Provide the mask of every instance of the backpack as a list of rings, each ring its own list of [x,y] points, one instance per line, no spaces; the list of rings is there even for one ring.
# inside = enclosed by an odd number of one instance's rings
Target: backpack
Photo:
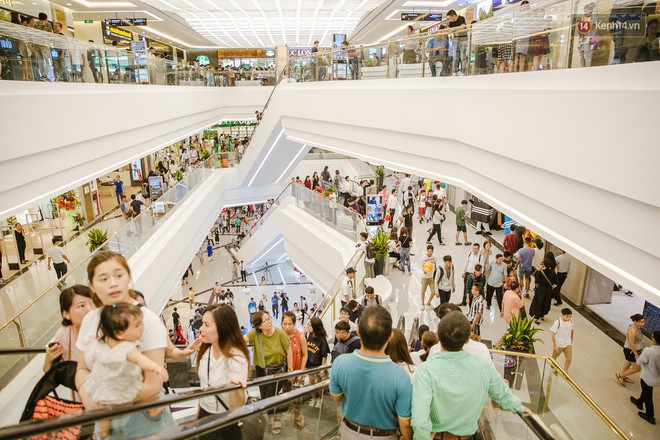
[[[341,355],[349,353],[349,348],[350,344],[359,339],[357,336],[352,335],[347,341],[338,341],[334,345],[333,349],[331,353],[332,359],[333,363],[337,357]]]
[[[376,294],[375,297],[376,304],[379,306],[381,305],[380,300],[380,296]],[[367,303],[366,295],[363,299],[363,303],[362,305],[366,307]]]
[[[412,191],[407,191],[406,195],[407,197],[407,204],[405,205],[413,205],[414,203],[414,199],[415,199],[414,195]]]
[[[372,242],[367,242],[366,245],[366,258],[369,259],[374,259],[376,255],[375,246]]]

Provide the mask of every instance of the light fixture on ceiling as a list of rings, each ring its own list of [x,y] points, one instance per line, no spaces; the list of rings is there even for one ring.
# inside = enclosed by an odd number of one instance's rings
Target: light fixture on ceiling
[[[284,240],[284,237],[282,237],[269,248],[260,256],[255,260],[254,260],[252,264],[254,265],[255,264],[264,257],[272,250]]]
[[[276,183],[279,183],[289,170],[294,164],[302,153],[309,150],[309,148],[307,144],[303,144],[300,150],[296,155],[289,165],[287,167],[282,173],[276,181]]]
[[[72,3],[66,3],[66,6],[72,6]]]

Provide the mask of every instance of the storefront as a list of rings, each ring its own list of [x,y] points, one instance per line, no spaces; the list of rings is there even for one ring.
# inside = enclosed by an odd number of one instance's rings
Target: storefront
[[[221,49],[217,51],[218,64],[222,66],[229,66],[235,68],[274,68],[276,63],[275,53],[276,53],[275,49]]]

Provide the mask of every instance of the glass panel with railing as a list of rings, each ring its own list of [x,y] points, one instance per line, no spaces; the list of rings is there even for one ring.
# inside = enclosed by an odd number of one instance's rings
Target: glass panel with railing
[[[147,52],[146,47],[140,52],[79,40],[72,37],[0,20],[0,73],[3,80],[121,84],[140,84],[217,87],[226,86],[251,86],[274,85],[275,72],[271,69],[243,69],[231,76],[225,69],[213,66],[203,67],[194,62],[190,64],[159,58]],[[240,77],[237,81],[226,81],[229,76]]]
[[[118,252],[128,258],[135,253],[138,248],[143,245],[185,199],[218,168],[222,168],[223,164],[230,166],[236,163],[236,153],[219,153],[208,158],[203,165],[186,174],[183,179],[149,206],[144,208],[140,215],[131,219],[114,235],[109,238],[101,248]],[[0,339],[0,347],[36,347],[43,348],[52,337],[60,324],[59,294],[65,286],[88,283],[86,269],[91,255],[71,269],[65,276],[49,287],[0,327],[0,335],[6,335]],[[11,368],[0,369],[0,376],[8,380],[12,375],[6,375]]]
[[[657,29],[660,15],[653,6],[635,5],[623,0],[586,2],[575,0],[540,0],[530,4],[514,3],[495,10],[479,11],[484,18],[466,27],[448,28],[445,22],[424,29],[423,33],[387,42],[346,47],[339,50],[322,50],[313,56],[289,58],[286,71],[288,82],[300,82],[460,76],[564,69],[660,60],[660,34]]]
[[[290,182],[274,201],[265,214],[253,223],[244,240],[248,240],[267,219],[272,212],[288,197],[294,197],[297,207],[308,213],[353,241],[357,241],[359,234],[366,231],[366,225],[362,215],[336,201],[337,195],[334,189],[318,187],[314,192],[300,183]]]
[[[315,369],[255,379],[249,382],[246,391],[236,386],[162,396],[153,402],[124,405],[36,423],[28,422],[0,429],[0,438],[23,438],[46,433],[50,434],[68,427],[79,427],[81,433],[113,431],[113,438],[121,439],[140,435],[150,439],[183,439],[216,432],[220,429],[239,423],[242,430],[258,431],[265,438],[307,438],[311,439],[336,438],[342,422],[340,404],[331,400],[327,393],[329,367],[320,367]],[[626,439],[625,434],[572,380],[551,358],[529,354],[492,350],[493,360],[503,379],[507,380],[513,391],[535,414],[526,418],[502,410],[488,400],[485,405],[478,424],[478,437],[494,439],[580,439],[587,438],[610,439]],[[201,399],[205,401],[204,407],[212,409],[212,414],[197,414]],[[242,405],[247,396],[263,399],[250,401],[250,405]],[[231,407],[229,411],[222,409],[222,402]]]

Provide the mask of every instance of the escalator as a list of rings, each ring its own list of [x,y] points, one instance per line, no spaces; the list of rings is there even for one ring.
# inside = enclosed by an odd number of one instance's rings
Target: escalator
[[[248,404],[202,418],[197,420],[197,409],[200,399],[217,396],[226,401],[230,392],[241,390],[239,385],[163,396],[153,402],[125,405],[73,414],[40,422],[27,422],[0,429],[0,438],[22,439],[27,438],[58,438],[57,433],[70,428],[77,434],[73,438],[83,438],[110,423],[116,430],[113,439],[137,438],[167,440],[194,438],[215,432],[232,424],[243,423],[242,432],[265,432],[264,438],[334,439],[338,437],[341,421],[341,405],[331,400],[328,390],[329,379],[325,376],[330,367],[324,366],[313,369],[259,378],[248,382],[246,395],[258,397],[260,385],[275,384],[278,388],[297,379],[304,381],[305,386],[278,394],[270,398],[252,401]],[[551,358],[517,353],[492,351],[493,362],[503,378],[508,380],[512,390],[536,415],[524,417],[500,410],[488,401],[484,406],[476,438],[488,440],[493,439],[627,439],[626,435],[607,417]],[[282,421],[281,434],[272,434],[273,413]],[[173,414],[172,420],[159,422],[158,413],[164,410]],[[143,429],[146,410],[151,413],[151,430]],[[310,384],[309,376],[324,376],[318,383]],[[308,404],[313,397],[319,402],[314,407]],[[293,423],[301,417],[305,425]],[[256,437],[243,436],[247,439]]]

